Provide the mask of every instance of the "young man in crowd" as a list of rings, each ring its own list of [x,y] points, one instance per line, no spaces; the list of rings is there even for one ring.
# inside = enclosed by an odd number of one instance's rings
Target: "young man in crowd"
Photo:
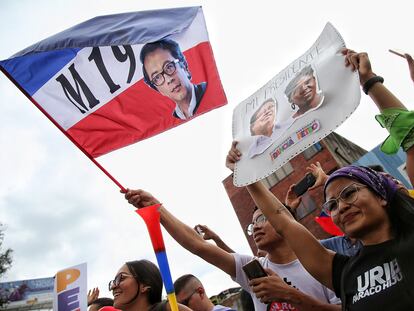
[[[298,310],[302,311],[313,310],[340,310],[339,300],[334,293],[315,280],[302,266],[293,252],[281,236],[277,234],[260,210],[255,210],[252,220],[253,226],[253,237],[258,248],[266,252],[268,256],[258,259],[269,275],[260,286],[261,292],[259,296],[252,295],[256,311],[275,310]],[[168,211],[163,205],[159,207],[161,223],[173,238],[182,246],[228,274],[247,291],[252,294],[253,290],[249,285],[249,281],[241,267],[254,258],[250,255],[230,254],[219,247],[206,241],[192,228],[184,224]],[[158,200],[149,193],[142,190],[128,190],[124,197],[137,208],[158,204]]]

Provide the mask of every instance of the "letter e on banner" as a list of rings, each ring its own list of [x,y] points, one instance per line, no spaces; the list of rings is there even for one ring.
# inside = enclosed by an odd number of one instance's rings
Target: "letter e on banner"
[[[79,291],[79,287],[78,287],[71,289],[58,294],[58,310],[61,311],[69,311],[79,309],[79,302],[78,297]]]

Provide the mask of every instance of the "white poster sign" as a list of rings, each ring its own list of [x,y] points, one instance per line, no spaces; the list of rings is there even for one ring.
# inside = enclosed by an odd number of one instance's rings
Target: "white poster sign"
[[[243,154],[241,159],[236,165],[234,173],[234,185],[239,186],[244,186],[262,179],[273,173],[292,158],[329,134],[348,118],[357,107],[360,101],[360,91],[358,74],[345,67],[344,56],[340,53],[345,46],[344,41],[336,29],[329,22],[319,37],[309,50],[294,61],[255,93],[236,107],[233,112],[233,139],[239,142],[238,147]]]
[[[55,311],[70,311],[74,310],[79,311],[87,311],[87,264],[84,263],[79,265],[59,271],[55,276],[54,290],[53,309]]]

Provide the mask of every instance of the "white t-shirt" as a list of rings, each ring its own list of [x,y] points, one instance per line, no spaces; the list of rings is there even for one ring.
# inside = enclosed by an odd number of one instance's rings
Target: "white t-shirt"
[[[286,264],[276,264],[268,260],[267,256],[266,257],[257,258],[264,268],[267,268],[277,273],[287,284],[316,299],[322,302],[333,304],[340,304],[341,302],[339,298],[330,290],[324,286],[315,279],[307,272],[298,259]],[[232,279],[236,282],[239,283],[241,287],[251,294],[256,311],[267,311],[267,305],[260,302],[252,291],[248,283],[250,282],[241,267],[251,260],[255,257],[233,253],[236,267],[236,278]],[[269,310],[280,310],[287,311],[298,310],[286,302],[274,302]]]

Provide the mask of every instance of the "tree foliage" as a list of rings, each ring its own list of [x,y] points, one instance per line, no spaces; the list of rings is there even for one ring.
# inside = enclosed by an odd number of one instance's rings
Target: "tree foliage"
[[[12,261],[12,249],[9,248],[5,250],[2,249],[4,237],[4,228],[2,224],[0,224],[0,277],[11,267]]]
[[[3,250],[4,231],[4,227],[0,222],[0,277],[3,276],[6,271],[11,267],[12,261],[12,249],[9,248],[5,250]],[[5,295],[0,295],[0,307],[2,307],[7,301],[7,297],[3,296]]]

